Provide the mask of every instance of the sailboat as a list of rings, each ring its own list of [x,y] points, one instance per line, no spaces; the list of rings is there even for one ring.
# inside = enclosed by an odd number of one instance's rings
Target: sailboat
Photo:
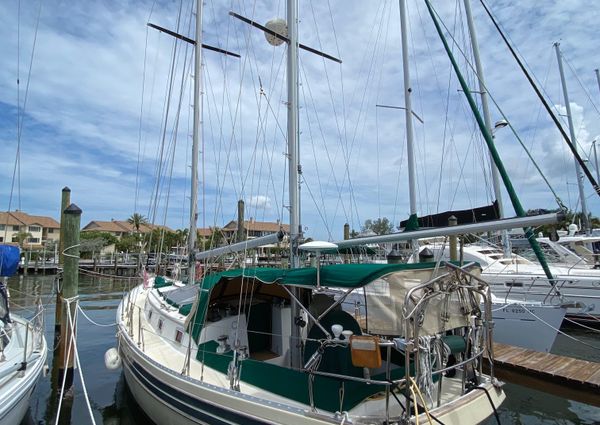
[[[496,291],[496,286],[492,286],[496,341],[548,353],[553,345],[564,317],[567,311],[562,301],[554,299],[547,303],[538,300],[516,299],[506,294],[499,295],[502,291]],[[502,251],[488,244],[472,244],[462,248],[461,257],[468,261],[478,261],[483,270],[482,275],[494,282],[499,277],[494,274],[498,271],[498,267],[504,271],[507,264],[519,262],[513,258],[507,231],[503,230],[501,234]],[[464,0],[464,7],[479,89],[481,108],[484,122],[493,139],[496,130],[509,124],[506,120],[500,120],[493,126],[488,101],[488,94],[480,55],[476,29],[471,10],[471,0]],[[502,219],[504,215],[499,171],[494,161],[492,151],[490,150],[490,163],[495,200],[491,209],[482,207],[480,213],[485,220],[485,214]],[[441,260],[444,251],[448,253],[449,249],[443,243],[442,250],[438,249],[434,258]],[[544,270],[540,270],[540,274],[544,275]]]
[[[478,243],[465,247],[464,254],[468,260],[479,262],[483,268],[483,274],[490,283],[493,293],[500,299],[511,299],[523,304],[539,303],[537,314],[526,306],[521,310],[532,319],[536,319],[542,324],[549,324],[537,335],[548,334],[549,328],[556,329],[560,326],[558,307],[562,307],[569,318],[582,322],[597,324],[600,314],[600,271],[593,269],[594,265],[586,267],[585,261],[566,249],[546,239],[541,240],[541,248],[550,256],[559,259],[559,264],[550,265],[545,268],[543,264],[535,263],[518,255],[510,254],[505,234],[503,240],[505,246],[504,253],[487,244]],[[554,43],[558,62],[571,140],[576,141],[576,136],[571,114],[570,105],[562,64],[562,55],[558,43]],[[579,161],[575,159],[576,174],[585,230],[589,232],[587,221],[587,210],[583,188],[583,180]],[[479,77],[484,113],[487,109],[485,98],[485,85],[480,72]],[[593,253],[581,244],[573,247],[589,257],[593,258]],[[475,40],[473,44],[477,69],[481,68],[478,57]],[[470,18],[469,0],[465,0],[465,9]],[[591,245],[595,240],[589,236],[587,240]],[[576,242],[566,238],[565,242]],[[489,128],[489,116],[486,120]],[[472,35],[474,30],[470,28]],[[574,148],[576,153],[576,142]]]
[[[562,305],[566,308],[566,316],[571,319],[576,319],[581,322],[597,323],[600,313],[600,271],[591,268],[583,269],[567,264],[549,265],[555,279],[549,281],[538,264],[517,254],[512,254],[510,258],[503,258],[502,253],[499,249],[481,244],[473,244],[464,248],[465,257],[472,261],[478,261],[483,267],[483,274],[491,286],[494,294],[501,299],[509,298],[523,302],[536,302],[551,306]],[[542,246],[548,245],[546,241],[541,240]]]
[[[0,244],[0,275],[4,279],[0,283],[0,389],[0,425],[12,425],[19,424],[23,419],[29,407],[29,400],[39,378],[42,374],[46,363],[47,350],[43,325],[43,311],[39,304],[35,316],[29,320],[17,315],[10,313],[8,294],[8,277],[15,274],[19,263],[19,248],[15,246]]]
[[[172,281],[153,287],[137,286],[123,298],[117,312],[119,353],[125,377],[138,404],[158,423],[320,424],[341,423],[416,423],[434,418],[446,424],[480,423],[492,415],[505,396],[496,378],[480,373],[484,355],[492,359],[491,295],[487,283],[479,278],[477,264],[459,266],[453,263],[424,263],[415,265],[345,264],[299,268],[301,252],[321,250],[320,244],[300,244],[297,141],[298,129],[297,89],[298,22],[296,2],[288,0],[286,33],[266,29],[288,43],[288,142],[290,210],[290,269],[244,268],[206,275],[198,283],[193,279],[186,285]],[[357,317],[342,311],[339,302],[326,294],[326,288],[344,288],[347,294],[368,286],[380,289],[369,298],[368,314]],[[202,2],[197,1],[195,91],[199,94]],[[281,233],[215,250],[212,254],[257,246],[282,237]],[[192,203],[192,222],[195,218],[195,207]],[[195,255],[194,260],[210,254]]]
[[[495,341],[548,353],[553,345],[557,335],[557,331],[567,311],[559,300],[546,304],[536,301],[498,297],[492,286],[493,300],[493,316],[495,323]],[[401,18],[405,95],[406,131],[411,209],[411,218],[400,223],[401,227],[408,229],[421,226],[443,226],[447,224],[450,217],[454,217],[455,223],[472,223],[504,218],[499,172],[491,148],[489,151],[495,200],[491,205],[473,209],[448,211],[417,218],[416,200],[414,194],[416,187],[413,162],[412,153],[412,123],[411,94],[408,61],[408,54],[405,17],[401,13]],[[487,93],[479,51],[478,43],[470,6],[470,0],[464,0],[464,4],[479,87],[483,119],[482,124],[493,139],[494,130],[498,125],[493,127],[487,99]],[[458,260],[458,254],[452,255],[453,246],[446,238],[420,239],[416,244],[414,240],[408,262],[415,263],[420,261],[420,248],[426,250],[431,256],[430,260],[441,261]],[[482,266],[482,276],[487,280],[490,275],[489,263],[504,262],[503,257],[510,258],[510,250],[506,228],[501,231],[504,252],[489,247],[481,248],[482,253],[493,252],[493,260],[483,255],[474,256],[470,253],[475,249],[473,245],[462,248],[460,257],[466,262],[476,262]]]

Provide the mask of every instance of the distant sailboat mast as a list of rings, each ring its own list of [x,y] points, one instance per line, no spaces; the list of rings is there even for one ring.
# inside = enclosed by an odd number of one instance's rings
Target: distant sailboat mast
[[[576,151],[577,149],[577,140],[574,127],[567,88],[562,63],[562,54],[560,50],[560,43],[556,42],[554,45],[556,52],[562,86],[565,105],[571,140]],[[578,188],[582,214],[582,227],[586,234],[590,235],[590,227],[588,221],[588,213],[586,200],[583,185],[583,178],[579,162],[575,160],[576,177]]]
[[[600,170],[598,166],[598,161],[596,147],[596,139],[592,142],[593,144],[595,161],[595,165],[597,176],[597,178],[600,182]],[[595,73],[599,89],[600,91],[600,73],[599,69],[595,69]]]
[[[484,121],[488,131],[491,133],[494,140],[494,132],[495,128],[493,127],[489,107],[487,90],[484,77],[484,73],[479,52],[479,48],[476,30],[473,19],[471,9],[470,0],[464,0],[465,11],[471,42],[476,71],[479,83],[479,90],[481,98],[481,103]],[[497,167],[494,162],[491,152],[489,151],[492,176],[492,182],[494,193],[498,207],[499,215],[499,219],[504,218],[503,202],[499,172]],[[502,243],[505,257],[510,257],[511,253],[510,244],[507,231],[503,229],[502,234]]]

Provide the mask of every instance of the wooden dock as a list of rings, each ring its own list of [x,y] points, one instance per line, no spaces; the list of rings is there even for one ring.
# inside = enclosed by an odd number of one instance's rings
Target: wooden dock
[[[494,366],[495,376],[503,380],[532,388],[574,400],[600,407],[600,363],[593,362],[547,353],[543,353],[523,348],[498,343],[494,343]]]

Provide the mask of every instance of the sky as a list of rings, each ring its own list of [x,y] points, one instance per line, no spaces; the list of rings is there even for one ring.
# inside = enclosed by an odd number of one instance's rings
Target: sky
[[[0,3],[0,179],[0,208],[59,218],[61,188],[71,188],[71,200],[83,210],[82,226],[93,220],[125,220],[137,211],[152,222],[176,229],[189,226],[192,117],[192,47],[146,26],[150,22],[193,38],[192,1],[117,1],[7,0]],[[300,104],[301,220],[306,236],[327,240],[341,240],[344,222],[357,231],[368,218],[387,217],[396,225],[410,215],[404,111],[375,105],[404,106],[404,95],[398,1],[313,0],[300,2],[299,42],[342,59],[341,65],[306,51],[300,52]],[[246,201],[246,219],[288,222],[286,136],[286,46],[270,46],[261,31],[229,16],[230,10],[263,24],[274,18],[285,18],[285,1],[204,1],[203,42],[240,54],[240,59],[204,50],[198,227],[223,226],[236,218],[238,199]],[[414,119],[418,215],[487,205],[493,200],[488,153],[423,1],[408,0],[409,55],[413,110],[424,122]],[[472,5],[488,92],[492,98],[492,122],[505,117],[512,125],[495,132],[495,144],[525,209],[557,208],[557,201],[521,145],[525,145],[562,203],[574,210],[581,209],[572,155],[477,0]],[[595,167],[591,141],[600,138],[600,95],[594,69],[599,67],[597,24],[600,12],[583,1],[547,1],[535,2],[490,1],[492,10],[566,128],[565,106],[553,43],[560,42],[579,152]],[[478,91],[462,1],[432,1],[455,55],[471,89]],[[583,181],[587,206],[592,215],[600,215],[600,203],[589,182]],[[514,209],[504,191],[505,216],[514,216]]]

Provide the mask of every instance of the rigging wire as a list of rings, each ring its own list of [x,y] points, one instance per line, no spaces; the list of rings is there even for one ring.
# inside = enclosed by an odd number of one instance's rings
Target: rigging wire
[[[484,194],[486,203],[494,199],[493,192],[489,179],[492,171],[492,162],[489,154],[486,155],[487,149],[481,142],[481,136],[477,124],[473,118],[473,113],[467,106],[465,102],[460,101],[458,105],[465,118],[465,122],[471,122],[471,139],[470,143],[472,146],[472,162],[479,165],[484,179]],[[459,15],[460,23],[457,24],[455,18],[455,30],[457,26],[460,30],[461,42],[453,38],[453,51],[459,50],[462,55],[458,57],[463,59],[465,64],[472,64],[473,54],[472,49],[463,51],[460,46],[470,45],[470,37],[467,33],[465,22],[462,20],[461,5],[463,3],[458,0],[456,2],[455,13]],[[468,186],[466,180],[464,166],[466,162],[461,166],[459,178],[462,182],[471,207],[482,204],[478,199],[478,191],[476,190],[479,185]],[[466,73],[466,78],[470,78],[469,85],[473,87],[478,80],[476,71],[471,67],[472,73]],[[456,200],[457,192],[455,191],[450,205],[453,207]],[[475,97],[475,101],[481,105],[481,98]],[[456,155],[459,156],[456,145],[454,145]]]
[[[494,164],[488,150],[479,133],[475,131],[477,129],[475,120],[470,119],[478,142],[474,146],[474,154],[477,153],[478,157],[474,162],[479,164],[481,173],[484,180],[483,184],[485,201],[478,201],[478,192],[475,193],[476,201],[475,206],[479,205],[483,202],[495,202],[495,193],[492,182],[491,182]],[[462,38],[463,46],[471,46],[471,38],[467,23],[462,18],[465,14],[461,13],[461,18]],[[469,85],[472,87],[478,87],[479,78],[476,72],[465,73],[470,80]],[[465,48],[469,55],[464,57],[466,65],[474,62],[474,52],[472,48],[470,49]],[[477,95],[475,99],[479,109],[483,109],[483,98]],[[457,0],[457,5],[460,13],[462,10],[463,3]],[[465,114],[472,118],[472,112],[465,109]],[[463,108],[466,106],[464,102],[460,102]]]
[[[339,197],[343,191],[343,183],[339,182],[335,169],[336,156],[332,156],[327,144],[319,114],[315,113],[315,119],[317,127],[319,131],[322,144],[329,167],[330,171],[327,181],[331,182],[332,179],[334,185],[338,192]],[[325,206],[325,197],[323,191],[324,184],[322,184],[320,177],[320,173],[317,160],[321,155],[317,155],[315,144],[312,135],[312,127],[309,114],[307,110],[307,125],[309,132],[309,137],[311,141],[311,145],[313,152],[313,158],[315,162],[315,167],[321,198],[321,205]],[[313,95],[311,85],[307,83],[302,85],[302,95],[306,100],[306,92],[308,92],[308,96],[315,111],[317,110],[316,102]],[[331,237],[330,221],[327,218],[327,213],[324,211],[321,215],[328,233],[329,237]],[[300,64],[300,69],[305,82],[307,79],[306,71],[303,64]],[[347,217],[348,215],[344,202],[342,203],[342,207]],[[315,207],[318,208],[318,206],[315,202]]]
[[[26,109],[29,95],[29,90],[37,41],[40,20],[42,8],[42,0],[40,0],[37,15],[28,72],[22,109],[19,103],[20,101],[20,73],[18,64],[17,79],[17,146],[13,171],[8,207],[7,211],[10,212],[14,193],[15,183],[17,183],[18,205],[20,211],[21,209],[21,198],[20,173],[21,175],[20,161],[21,147],[24,118],[24,114]],[[18,2],[18,30],[19,32],[17,53],[18,57],[17,63],[20,63],[20,1]]]
[[[433,59],[434,56],[433,51],[425,30],[429,26],[424,21],[420,8],[418,6],[416,10],[419,17],[420,26],[423,34],[422,38],[426,45],[434,75],[435,84],[439,92],[445,92],[443,132],[442,141],[441,158],[439,172],[437,179],[438,184],[435,210],[439,212],[440,208],[442,185],[445,167],[445,163],[444,158],[448,157],[453,151],[457,152],[457,147],[454,138],[457,124],[449,119],[450,115],[450,105],[453,74],[451,65],[447,64],[446,73],[448,77],[443,90],[442,85],[438,76],[439,72],[436,71],[438,66]],[[453,28],[456,28],[458,24],[457,19],[459,15],[456,9],[458,7],[456,2],[453,24]],[[448,192],[450,205],[454,202],[454,197],[451,192]],[[452,168],[450,168],[447,174],[452,175]]]
[[[572,65],[565,56],[561,50],[561,55],[564,61],[567,65],[575,77],[580,87],[585,94],[588,100],[599,115],[600,114],[589,93],[583,85],[576,72]],[[584,116],[582,112],[581,119],[577,133],[575,144],[584,152],[586,151],[580,141],[581,140],[579,136],[582,131],[587,131]],[[587,158],[589,161],[589,150],[588,152]]]
[[[21,112],[20,103],[20,33],[21,7],[21,0],[18,1],[17,22],[17,129],[16,127],[18,140],[17,141],[17,151],[16,155],[15,164],[18,168],[18,209],[21,210],[21,201],[20,178],[20,142],[19,131],[21,126],[21,122],[24,118]],[[11,191],[11,201],[12,199],[12,189]],[[14,184],[14,175],[13,177],[13,186]],[[10,212],[10,205],[8,210]]]
[[[380,151],[379,128],[378,112],[377,104],[380,103],[379,99],[383,79],[384,61],[387,54],[388,42],[390,30],[390,26],[392,14],[390,12],[387,18],[385,36],[381,55],[382,57],[382,63],[380,67],[379,77],[375,94],[376,107],[375,108],[375,131],[376,153],[376,163],[377,167],[376,171],[377,179],[377,197],[378,217],[382,217],[381,204],[382,204],[381,197],[381,164]],[[392,217],[392,223],[395,223],[394,217]]]
[[[134,213],[138,211],[138,207],[140,184],[140,169],[143,161],[141,145],[142,141],[143,120],[144,104],[144,98],[146,78],[147,57],[148,49],[148,43],[149,29],[146,25],[144,48],[144,53],[142,77],[141,97],[140,106],[140,114],[138,132],[138,151],[136,169],[135,191],[134,198]],[[150,21],[156,1],[156,0],[152,4],[148,18],[148,22]]]
[[[344,173],[341,186],[344,187],[346,180],[349,176],[349,161],[357,137],[358,127],[361,122],[366,101],[365,100],[374,72],[378,41],[380,39],[383,26],[379,24],[383,19],[386,8],[386,2],[380,2],[373,16],[372,22],[369,27],[370,31],[366,41],[366,45],[374,45],[375,48],[365,51],[361,58],[359,67],[361,74],[366,68],[366,83],[363,83],[361,78],[357,78],[356,82],[356,86],[352,93],[349,104],[351,105],[355,103],[355,98],[360,96],[358,112],[354,120],[355,124],[353,129],[347,129],[346,105],[344,92],[342,94],[342,103],[344,119],[344,137],[339,146],[336,146],[336,151],[333,159],[333,163],[337,163],[337,153],[341,150],[344,163]],[[348,209],[347,208],[339,192],[334,210],[333,221],[341,207],[346,216],[354,220],[352,210],[356,211],[357,218],[358,220],[358,209],[355,196],[351,196],[351,202]],[[340,67],[340,79],[343,89],[343,67]],[[349,189],[353,190],[350,182]],[[332,168],[330,175],[335,171]]]
[[[426,171],[426,167],[416,167],[416,180],[415,182],[421,211],[427,209],[427,213],[431,213],[429,199],[429,186],[425,175]],[[415,85],[417,94],[416,99],[420,108],[419,112],[423,117],[423,100],[421,94],[424,91],[420,83],[419,61],[409,61],[412,66],[414,73],[411,73],[411,85]],[[414,129],[415,137],[419,134],[420,143],[415,143],[414,148],[416,153],[415,158],[421,155],[421,160],[423,164],[427,164],[427,146],[426,127],[422,126],[419,133],[417,128]],[[412,26],[408,24],[407,32],[413,54],[416,50]],[[411,10],[411,3],[407,2],[406,7],[408,16],[410,16]],[[422,195],[424,194],[425,201],[423,203]],[[421,171],[421,179],[419,179],[419,171]],[[417,5],[414,9],[418,9]],[[416,108],[412,107],[413,111]]]
[[[187,69],[188,57],[190,55],[190,69],[192,62],[191,57],[194,53],[187,53],[191,50],[189,44],[186,43],[183,58],[182,72],[180,86],[180,94],[172,130],[169,150],[170,152],[168,178],[167,176],[165,203],[162,224],[160,231],[160,241],[159,252],[163,251],[164,238],[166,229],[167,212],[169,208],[171,188],[173,177],[173,172],[177,142],[177,137],[179,129],[179,125],[182,105],[184,97],[184,88],[186,84],[186,80],[191,70]],[[192,13],[190,13],[190,17],[188,31],[191,26],[191,19]]]
[[[536,162],[518,134],[515,128],[511,124],[504,112],[491,93],[488,87],[484,85],[484,88],[488,94],[493,103],[500,113],[503,119],[504,119],[510,124],[508,124],[520,145],[521,145],[528,155],[530,159],[536,168],[555,198],[555,200],[561,209],[565,209],[563,202],[554,190]],[[446,26],[444,22],[434,8],[434,11],[437,16],[440,23],[444,28],[452,40],[453,44],[457,45],[453,35]],[[457,46],[459,52],[463,57],[467,57],[464,51]],[[475,69],[472,64],[467,61],[468,66],[473,70]]]
[[[242,98],[244,76],[246,75],[246,70],[249,60],[248,55],[244,55],[243,59],[240,64],[240,79],[236,103],[233,111],[228,107],[229,116],[231,123],[231,134],[228,139],[225,149],[220,147],[216,163],[217,165],[217,176],[220,176],[221,170],[221,153],[224,149],[226,159],[222,171],[223,174],[222,179],[217,178],[217,188],[218,198],[215,204],[216,209],[215,218],[220,210],[222,212],[222,200],[225,189],[225,185],[228,175],[231,178],[232,186],[236,199],[241,199],[244,188],[237,189],[236,183],[236,177],[233,169],[230,164],[237,159],[238,167],[240,171],[242,162],[241,155],[236,156],[234,151],[235,143],[237,139],[236,134],[237,128],[242,126],[241,96]],[[229,92],[226,87],[223,91],[221,106],[220,134],[223,135],[225,97],[231,103]],[[243,31],[246,50],[250,50],[251,36],[248,28]],[[254,17],[256,2],[254,2],[253,7],[252,17]],[[250,77],[254,77],[250,63]],[[224,140],[221,136],[220,144],[224,144]]]
[[[562,57],[564,61],[565,62],[566,62],[569,68],[572,72],[576,79],[580,87],[584,92],[585,93],[588,100],[593,107],[596,112],[600,115],[600,111],[594,102],[589,92],[585,87],[582,82],[571,63],[565,55],[565,54],[561,52]]]
[[[166,99],[163,105],[163,113],[162,117],[160,141],[157,147],[157,157],[155,165],[155,182],[149,206],[149,214],[151,223],[155,223],[157,218],[158,210],[165,178],[164,173],[167,166],[166,160],[169,149],[166,143],[167,128],[169,124],[170,105],[172,100],[176,66],[179,52],[179,39],[174,39],[173,44],[171,62],[169,72],[169,76],[166,86]],[[183,1],[180,1],[176,25],[176,32],[180,31],[182,13],[183,5]],[[158,252],[157,264],[160,264],[161,249]],[[153,235],[151,232],[149,240],[149,245],[151,247]],[[164,238],[161,238],[161,245]]]
[[[348,118],[346,110],[346,100],[344,81],[343,67],[342,64],[339,64],[341,100],[342,109],[341,113],[343,121],[343,141],[347,144],[348,136],[348,130],[347,126]],[[327,0],[327,4],[331,26],[334,38],[336,48],[337,56],[341,58],[341,54],[338,39],[337,33],[335,27],[335,23],[333,17],[330,0]],[[354,219],[351,213],[348,221],[352,223]],[[356,212],[358,223],[360,223],[360,219],[358,215],[358,209]]]
[[[342,147],[347,143],[347,139],[344,139],[340,125],[340,119],[334,98],[331,81],[328,70],[326,58],[321,57],[321,61],[323,70],[327,84],[329,96],[338,138]],[[324,50],[314,7],[312,1],[309,2],[312,14],[312,17],[317,38],[318,45],[320,50]],[[346,171],[348,174],[348,185],[351,199],[354,197],[352,187],[352,183],[349,170],[350,157],[349,156],[345,158],[344,164]],[[342,201],[342,206],[345,215],[345,219],[347,220],[351,217],[352,202],[350,205],[350,212],[347,212],[343,202]],[[331,25],[332,24],[334,35],[335,33],[335,25],[333,21],[333,17],[329,8]],[[303,69],[307,85],[308,84],[308,80],[306,76],[306,71]],[[336,38],[336,47],[338,51],[338,56],[340,53]],[[334,170],[331,169],[330,173],[334,175]],[[320,181],[319,182],[319,187],[323,187]],[[342,68],[342,64],[340,64],[340,73]]]
[[[381,24],[385,16],[385,2],[381,2],[382,6],[381,11],[377,10],[372,27],[373,29],[369,37],[369,43],[374,36],[373,44],[374,46],[370,55],[365,54],[362,61],[368,61],[366,76],[366,83],[364,83],[364,89],[354,91],[360,96],[358,112],[353,130],[351,130],[351,135],[350,140],[346,139],[344,144],[340,146],[345,163],[349,164],[352,153],[356,144],[359,131],[359,126],[362,121],[363,125],[363,132],[366,124],[362,118],[367,103],[367,95],[370,85],[375,78],[375,60],[383,30],[385,26]],[[343,186],[347,178],[349,182],[349,188],[352,192],[352,183],[350,179],[350,168],[346,165],[342,181]],[[358,211],[358,207],[356,203],[356,197],[351,197],[352,201],[351,205]],[[342,200],[341,197],[338,197],[338,206]],[[374,25],[376,21],[379,25]]]
[[[551,109],[546,100],[533,80],[530,74],[525,68],[511,44],[506,37],[484,0],[480,0],[480,1],[486,12],[515,59],[542,103],[543,103],[550,116],[553,121],[571,150],[573,155],[579,164],[593,187],[595,192],[600,196],[600,187],[578,153],[573,141],[571,141],[569,137]]]
[[[336,126],[338,126],[338,132],[341,138],[340,142],[347,143],[348,137],[348,131],[347,126],[348,118],[346,110],[345,93],[343,67],[341,63],[339,65],[339,77],[341,97],[341,105],[342,129],[341,133],[336,115]],[[341,53],[335,24],[331,7],[331,2],[327,0],[327,8],[332,31],[336,48],[337,57],[341,57]],[[353,222],[354,220],[352,215],[352,211],[350,211],[349,217],[345,217],[347,222]],[[356,209],[357,220],[360,222],[358,214],[358,209]]]
[[[531,141],[529,144],[528,149],[531,151],[536,140],[538,132],[538,128],[541,117],[543,106],[540,102],[538,105],[536,118],[532,121],[535,122],[535,126],[533,128],[533,134],[531,137]],[[551,63],[551,58],[552,54],[550,50],[548,53],[548,58],[547,62],[548,64],[542,85],[545,86],[547,82],[550,73]],[[527,161],[525,166],[524,175],[527,176],[529,175],[529,169],[531,164]],[[563,154],[561,157],[563,161],[563,167],[565,164],[565,160],[566,156],[564,153],[564,144],[560,144]],[[522,160],[524,152],[520,152],[519,159]],[[520,182],[518,187],[521,187],[526,183]]]

